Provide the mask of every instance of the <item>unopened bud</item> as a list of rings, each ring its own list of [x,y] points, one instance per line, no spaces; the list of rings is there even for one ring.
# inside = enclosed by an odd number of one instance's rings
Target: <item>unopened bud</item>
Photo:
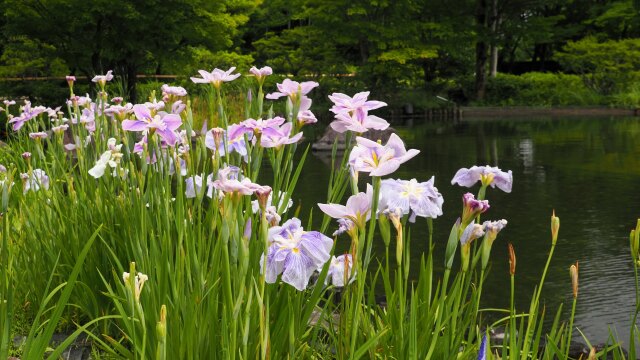
[[[272,192],[272,188],[268,186],[262,186],[259,188],[254,192],[256,195],[260,209],[264,212],[267,206],[269,196]]]
[[[243,236],[243,237],[245,240],[249,240],[251,238],[252,228],[252,222],[251,217],[249,217],[246,222],[244,231]]]
[[[71,75],[67,75],[69,76],[66,76],[66,80],[68,84],[69,87],[72,88],[75,81],[76,81],[76,77]]]
[[[578,294],[578,263],[577,261],[575,265],[571,265],[570,270],[570,276],[571,278],[573,295],[574,299],[577,298]]]
[[[157,335],[159,339],[159,341],[164,342],[166,337],[166,305],[163,304],[161,307],[160,314],[160,318],[157,324],[156,329]]]
[[[586,360],[595,360],[597,359],[596,355],[596,351],[595,347],[592,347],[588,356],[588,359]]]
[[[509,258],[509,265],[510,275],[515,275],[516,267],[516,257],[513,245],[510,243],[508,244]]]
[[[216,148],[216,152],[220,147],[221,142],[222,143],[225,130],[221,128],[217,127],[210,130],[213,136],[214,142]]]
[[[559,218],[555,216],[555,209],[552,214],[551,221],[552,244],[554,247],[557,241],[558,233],[560,225],[560,220]]]

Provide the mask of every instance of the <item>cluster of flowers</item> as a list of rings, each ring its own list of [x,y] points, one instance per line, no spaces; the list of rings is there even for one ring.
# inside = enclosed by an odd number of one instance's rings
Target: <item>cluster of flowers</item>
[[[96,118],[106,115],[124,131],[141,133],[140,140],[135,145],[132,152],[142,156],[152,136],[161,149],[175,148],[176,159],[169,158],[171,175],[179,168],[179,173],[185,177],[185,196],[192,199],[204,193],[208,198],[230,196],[255,195],[259,198],[252,203],[252,212],[264,214],[271,227],[268,233],[268,251],[260,258],[266,282],[273,283],[279,278],[299,290],[306,288],[313,273],[329,263],[327,281],[337,286],[344,286],[354,279],[352,254],[331,257],[334,240],[316,231],[304,231],[298,218],[290,218],[280,226],[281,216],[292,204],[287,195],[279,192],[277,206],[272,205],[271,187],[257,184],[243,175],[239,167],[226,165],[215,174],[188,174],[184,156],[188,154],[195,134],[182,129],[187,91],[179,86],[162,85],[162,99],[139,104],[130,104],[117,97],[107,101],[105,84],[114,78],[110,70],[106,75],[95,76],[93,80],[102,89],[95,103],[89,96],[73,96],[74,76],[67,77],[73,97],[67,102],[71,119],[64,118],[60,110],[33,106],[26,100],[18,117],[11,117],[9,121],[17,132],[28,121],[45,112],[51,120],[53,133],[62,134],[68,129],[69,123],[83,127],[89,133],[83,142],[77,137],[74,144],[67,144],[66,149],[71,150],[90,143],[96,131]],[[252,145],[278,150],[284,146],[297,143],[302,137],[301,126],[318,122],[310,109],[312,102],[307,94],[319,84],[311,81],[301,83],[286,79],[277,86],[278,91],[265,95],[268,100],[286,97],[289,109],[297,109],[297,114],[291,114],[291,122],[278,116],[267,119],[249,119],[221,128],[205,129],[205,145],[217,156],[225,156],[235,152],[246,161]],[[373,216],[385,216],[397,220],[407,215],[411,223],[418,217],[435,218],[442,215],[443,196],[436,189],[433,177],[427,181],[388,179],[381,180],[379,198],[374,200],[372,187],[367,184],[367,191],[354,194],[345,204],[317,204],[324,213],[338,220],[339,227],[334,236],[362,227]],[[392,134],[385,145],[357,135],[348,159],[350,170],[357,184],[358,173],[365,172],[374,177],[388,176],[418,154],[418,150],[406,148],[399,136]],[[387,121],[368,112],[387,105],[379,101],[368,100],[369,92],[360,92],[351,97],[340,93],[329,95],[335,119],[330,125],[338,133],[350,131],[359,135],[370,130],[384,130],[390,126]],[[475,224],[474,217],[490,208],[488,202],[476,200],[471,194],[465,194],[464,201],[463,223],[465,228],[459,241],[464,245],[486,233],[497,234],[506,224],[505,220]],[[451,182],[470,187],[480,180],[485,187],[489,185],[510,192],[512,181],[511,172],[505,173],[498,168],[474,166],[470,169],[460,169]],[[107,148],[89,171],[90,176],[100,179],[105,173],[125,178],[128,172],[121,167],[122,146],[115,137],[107,141]],[[219,90],[225,82],[233,81],[240,76],[233,67],[227,71],[215,69],[211,72],[199,70],[201,77],[190,78],[195,83],[209,84]],[[49,187],[49,178],[40,168],[22,174],[25,193]],[[265,78],[273,72],[270,67],[254,68],[249,69],[261,87]],[[47,137],[47,132],[29,134],[31,138],[39,140]],[[150,163],[157,161],[153,152],[146,160]],[[378,204],[376,214],[371,214],[374,201]],[[16,103],[5,101],[6,108]]]

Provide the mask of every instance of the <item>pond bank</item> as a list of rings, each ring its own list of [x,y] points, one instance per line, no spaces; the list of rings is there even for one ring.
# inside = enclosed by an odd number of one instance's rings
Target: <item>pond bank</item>
[[[544,107],[522,106],[514,106],[512,107],[460,107],[461,117],[519,117],[524,115],[529,116],[636,116],[640,115],[640,109],[611,108],[605,107]]]

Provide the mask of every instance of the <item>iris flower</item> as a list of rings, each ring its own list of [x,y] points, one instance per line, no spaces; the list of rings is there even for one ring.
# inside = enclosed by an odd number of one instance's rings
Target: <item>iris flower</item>
[[[352,256],[349,254],[344,254],[337,257],[333,256],[325,280],[325,286],[330,282],[337,287],[345,287],[345,280],[350,282],[354,280],[351,276],[353,265]]]
[[[39,115],[47,111],[47,108],[43,106],[39,106],[31,107],[31,101],[25,100],[25,104],[21,108],[22,112],[19,116],[15,117],[8,121],[9,124],[13,124],[13,130],[18,131],[26,122]]]
[[[232,138],[238,137],[246,133],[258,136],[265,134],[273,136],[277,136],[281,135],[280,126],[285,122],[284,118],[276,116],[276,117],[264,120],[260,119],[255,120],[251,118],[245,120],[237,124],[238,126],[230,129],[229,133]]]
[[[117,176],[117,171],[116,169],[123,155],[121,152],[122,144],[116,145],[116,139],[111,137],[108,141],[108,145],[109,149],[102,154],[100,158],[96,163],[95,166],[88,171],[90,175],[97,179],[103,176],[108,165],[113,169],[113,176]]]
[[[291,137],[292,127],[292,123],[287,122],[283,125],[277,129],[276,133],[265,133],[261,138],[260,145],[265,148],[279,148],[284,145],[296,143],[300,140],[303,134],[300,132],[292,136]]]
[[[168,145],[173,146],[178,141],[178,137],[175,131],[182,125],[181,118],[177,115],[160,112],[152,116],[150,110],[144,105],[139,104],[132,107],[137,119],[138,120],[124,120],[122,123],[123,130],[130,131],[143,132],[147,131],[157,133]]]
[[[106,82],[110,81],[113,79],[112,70],[110,70],[104,75],[96,75],[92,80],[92,82],[99,84],[102,88],[106,85]]]
[[[25,194],[31,190],[35,192],[39,191],[41,187],[48,191],[50,183],[50,180],[44,170],[40,169],[34,169],[30,175],[27,173],[22,173],[21,176],[23,183],[23,193]]]
[[[226,138],[226,145],[227,149],[230,153],[235,151],[245,158],[247,155],[247,150],[245,141],[244,137],[242,133],[237,130],[242,126],[238,124],[234,124],[229,126],[229,132],[223,130]],[[208,131],[205,137],[205,146],[210,149],[219,152],[220,156],[224,156],[226,153],[225,149],[225,145],[223,141],[219,141],[217,145],[214,136],[214,128],[213,130]],[[235,134],[232,138],[229,134]]]
[[[302,228],[300,220],[293,217],[281,226],[276,226],[269,229],[268,241],[270,245],[266,255],[266,265],[265,282],[274,284],[278,276],[282,273],[282,281],[293,286],[300,291],[306,289],[310,278],[315,270],[323,266],[330,259],[330,253],[333,243],[331,239],[317,231],[306,231]],[[265,258],[263,254],[260,262],[263,269]]]
[[[458,169],[451,182],[452,185],[457,183],[461,186],[468,187],[472,187],[477,181],[481,181],[482,185],[485,186],[491,185],[494,189],[496,186],[503,191],[507,193],[511,193],[513,180],[512,171],[505,172],[497,167],[483,166],[474,166],[469,169],[465,168]]]
[[[466,224],[479,215],[486,212],[490,207],[488,200],[476,200],[474,195],[471,193],[467,193],[463,195],[463,208],[462,223]]]
[[[216,89],[220,88],[223,82],[229,82],[234,80],[238,78],[241,74],[232,74],[233,71],[235,71],[236,67],[232,67],[228,71],[224,71],[216,68],[211,72],[208,72],[204,70],[197,70],[202,77],[203,78],[191,77],[191,80],[195,83],[209,83],[213,85]]]
[[[370,129],[379,130],[383,130],[389,127],[389,123],[383,119],[373,115],[368,115],[368,111],[380,108],[388,104],[379,101],[367,100],[369,92],[356,93],[353,98],[341,93],[334,93],[328,97],[335,105],[329,110],[336,115],[336,119],[330,125],[332,129],[340,133],[343,133],[348,130],[358,133],[363,133]]]
[[[403,214],[411,214],[409,221],[414,223],[416,216],[432,218],[442,215],[443,197],[434,186],[434,176],[426,182],[420,183],[415,179],[409,181],[403,180],[386,179],[381,182],[381,188],[380,192],[381,196],[380,205],[380,210],[385,208],[393,209],[400,208]]]
[[[299,93],[303,96],[309,93],[311,90],[320,85],[316,82],[310,81],[300,83],[293,81],[289,79],[285,79],[281,84],[277,84],[278,91],[266,95],[266,99],[274,100],[284,96],[290,97],[291,101],[295,103]]]
[[[381,144],[362,137],[356,137],[357,144],[353,149],[350,155],[349,162],[353,170],[357,172],[369,172],[371,176],[384,176],[392,173],[398,169],[401,164],[416,156],[421,151],[413,149],[406,150],[402,141],[396,134],[391,134],[387,144],[383,146]]]
[[[171,95],[179,97],[187,96],[187,92],[185,88],[178,86],[170,86],[167,84],[163,84],[161,88],[163,95]]]
[[[250,73],[254,75],[260,84],[262,84],[267,76],[272,74],[272,68],[268,66],[258,69],[257,67],[253,66],[249,71],[250,71]]]
[[[371,210],[373,194],[373,188],[368,184],[366,193],[361,192],[355,195],[353,195],[347,200],[346,205],[334,204],[325,204],[319,203],[318,205],[323,212],[333,218],[350,220],[353,224],[357,224],[359,226],[364,226],[364,223],[371,218]],[[341,226],[345,226],[348,224],[341,224]]]
[[[239,180],[240,174],[239,176],[240,169],[234,166],[228,166],[218,171],[218,179],[213,182],[213,187],[225,193],[239,194],[246,195],[251,195],[259,185],[251,182],[250,179],[246,178]]]

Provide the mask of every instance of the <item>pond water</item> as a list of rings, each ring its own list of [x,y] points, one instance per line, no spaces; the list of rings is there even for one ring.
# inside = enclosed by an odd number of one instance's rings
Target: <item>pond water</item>
[[[464,120],[458,123],[433,123],[396,128],[409,147],[420,149],[421,153],[393,174],[393,178],[427,180],[435,174],[435,184],[444,197],[444,215],[434,221],[435,263],[440,266],[444,260],[444,248],[449,230],[461,212],[461,196],[468,190],[476,194],[479,186],[469,189],[450,185],[451,178],[459,168],[475,165],[490,165],[513,171],[514,184],[512,193],[506,194],[497,189],[488,189],[487,196],[492,207],[483,219],[507,219],[509,223],[493,245],[490,274],[483,293],[483,306],[509,308],[509,280],[507,242],[513,243],[517,257],[516,288],[516,307],[521,312],[527,310],[533,290],[540,278],[550,247],[550,217],[553,208],[561,220],[560,235],[542,296],[548,311],[547,318],[552,318],[561,302],[565,303],[565,320],[569,315],[572,298],[569,266],[577,260],[580,264],[580,285],[575,324],[593,344],[606,341],[610,330],[618,333],[620,340],[627,342],[634,304],[633,268],[630,256],[628,236],[640,214],[640,118],[531,118],[523,117],[507,119]],[[312,208],[317,223],[321,213],[314,203],[325,202],[330,163],[325,154],[310,154],[296,190],[303,214]],[[412,229],[411,254],[415,265],[428,246],[426,222],[419,221]],[[376,247],[379,255],[383,254],[383,245],[380,240]],[[346,236],[338,246],[348,247]],[[331,223],[328,233],[333,232],[337,225]]]

